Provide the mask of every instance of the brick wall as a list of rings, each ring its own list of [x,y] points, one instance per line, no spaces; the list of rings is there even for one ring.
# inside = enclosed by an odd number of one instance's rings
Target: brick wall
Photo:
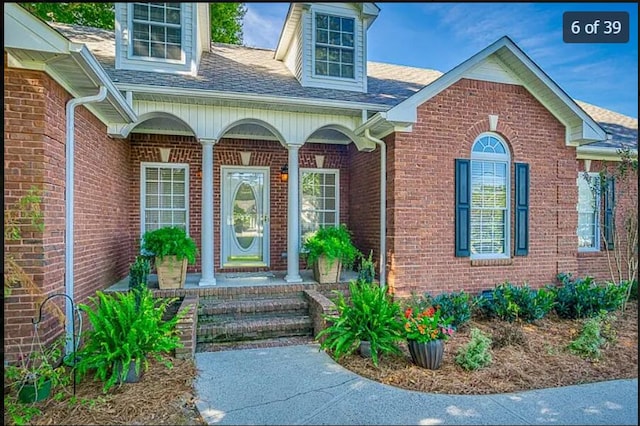
[[[288,151],[277,141],[264,141],[229,139],[222,139],[214,147],[214,262],[216,271],[232,272],[237,271],[254,271],[266,268],[220,268],[220,262],[221,174],[221,166],[242,166],[240,151],[251,152],[249,167],[269,167],[270,183],[270,270],[286,270],[286,259],[283,255],[287,249],[287,183],[280,180],[280,170],[288,161]],[[192,137],[162,135],[132,134],[130,138],[131,146],[131,155],[130,216],[133,246],[137,249],[139,245],[140,225],[140,162],[160,162],[160,147],[171,148],[169,162],[188,163],[190,172],[189,181],[189,234],[201,249],[201,179],[198,175],[202,168],[202,150],[200,144]],[[304,168],[316,167],[315,155],[325,155],[323,168],[335,168],[340,170],[340,221],[349,224],[349,173],[347,147],[339,145],[326,145],[309,143],[302,146],[299,152],[299,167]],[[201,272],[200,258],[195,265],[189,267],[189,272]],[[304,268],[306,264],[301,260],[300,266]]]
[[[552,282],[559,271],[577,272],[577,239],[575,231],[577,220],[575,204],[577,197],[575,148],[565,147],[565,128],[521,86],[463,79],[418,108],[418,120],[411,133],[398,133],[387,140],[389,151],[389,218],[390,284],[400,296],[407,295],[412,291],[437,293],[463,290],[473,292],[488,288],[506,280],[516,283],[526,282],[535,287]],[[472,144],[479,134],[489,130],[489,114],[499,116],[497,131],[507,142],[511,155],[511,251],[513,255],[513,161],[530,163],[530,247],[528,256],[512,256],[508,265],[495,262],[471,262],[470,258],[454,257],[454,159],[469,158]]]
[[[621,276],[621,270],[623,279],[628,277],[626,262],[628,244],[623,224],[630,211],[637,217],[638,197],[638,187],[637,174],[631,173],[626,177],[616,181],[616,221],[617,233],[621,239],[617,248],[607,251],[603,237],[601,233],[601,250],[597,252],[577,252],[578,264],[577,276],[582,277],[589,275],[600,281],[613,281],[618,282]],[[596,173],[604,170],[615,175],[619,162],[614,162],[591,161],[590,171]],[[579,173],[585,172],[584,161],[578,160]],[[601,201],[601,218],[600,223],[603,227],[604,203]],[[616,265],[619,258],[621,269]],[[635,255],[637,259],[637,244]]]
[[[373,259],[376,264],[376,269],[379,273],[380,221],[380,153],[379,148],[372,152],[359,152],[354,144],[349,144],[349,157],[351,184],[351,189],[349,197],[350,228],[352,232],[354,243],[364,255],[368,256],[373,249]]]
[[[71,96],[45,73],[7,68],[5,56],[5,145],[5,204],[15,201],[33,185],[43,190],[42,202],[45,230],[41,233],[27,229],[21,242],[5,244],[5,252],[16,253],[16,257],[45,295],[64,292],[65,105]],[[126,142],[108,138],[105,126],[82,106],[76,109],[76,135],[74,246],[75,254],[74,271],[75,303],[84,303],[97,290],[105,288],[127,274],[130,257],[130,239],[127,212],[129,149]],[[18,353],[20,344],[25,351],[33,336],[34,298],[21,289],[17,289],[5,301],[5,351],[10,360]],[[62,331],[62,326],[47,316],[38,330],[43,342],[47,342]],[[63,309],[64,299],[58,298],[53,300]]]

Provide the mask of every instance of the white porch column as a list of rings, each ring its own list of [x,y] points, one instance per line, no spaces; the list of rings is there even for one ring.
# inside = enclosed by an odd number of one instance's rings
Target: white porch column
[[[301,145],[288,144],[288,198],[287,221],[287,274],[284,281],[291,283],[303,282],[299,272],[299,253],[300,249],[299,244],[299,179],[298,152]]]
[[[214,275],[214,232],[213,197],[214,193],[213,180],[213,146],[217,141],[213,139],[199,139],[202,146],[202,180],[201,243],[201,257],[202,273],[199,285],[204,286],[216,285],[216,281]]]

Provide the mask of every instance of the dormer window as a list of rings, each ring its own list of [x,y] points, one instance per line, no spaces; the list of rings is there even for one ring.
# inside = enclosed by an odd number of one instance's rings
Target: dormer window
[[[315,53],[314,68],[316,76],[325,76],[354,79],[354,56],[355,22],[354,18],[349,18],[325,14],[316,13],[315,18]]]
[[[155,58],[169,60],[183,61],[182,46],[181,3],[132,3],[133,12],[131,16],[132,48],[131,54],[138,57]]]

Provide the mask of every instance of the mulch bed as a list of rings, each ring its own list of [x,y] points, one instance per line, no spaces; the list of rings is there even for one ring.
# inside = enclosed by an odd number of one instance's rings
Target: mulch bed
[[[580,333],[581,321],[562,320],[552,316],[535,324],[509,324],[501,321],[475,320],[446,343],[445,358],[441,368],[433,371],[420,368],[412,363],[406,345],[402,345],[403,355],[382,357],[378,368],[373,367],[372,361],[353,354],[339,361],[341,365],[364,377],[397,387],[425,392],[451,394],[489,394],[520,391],[626,378],[638,378],[638,302],[631,302],[624,314],[617,311],[615,325],[617,340],[605,349],[603,358],[596,362],[585,360],[568,352],[565,346]],[[85,403],[68,404],[71,388],[67,389],[69,396],[60,403],[51,399],[36,405],[44,411],[41,416],[32,419],[32,424],[49,425],[57,424],[74,425],[206,425],[195,406],[194,381],[197,373],[194,361],[171,359],[175,367],[170,370],[152,360],[150,368],[137,383],[124,384],[103,396],[102,384],[89,377],[77,385],[77,397]],[[505,346],[492,349],[493,363],[484,369],[468,372],[455,364],[454,357],[458,349],[469,341],[470,327],[476,327],[491,335],[500,336]],[[9,421],[5,413],[5,425]]]
[[[392,386],[424,392],[448,394],[491,394],[547,388],[616,379],[638,378],[638,307],[637,302],[630,302],[623,314],[616,312],[615,326],[617,340],[605,348],[602,359],[595,361],[586,360],[569,352],[566,348],[570,341],[578,336],[583,321],[575,320],[563,320],[553,315],[534,324],[511,324],[498,320],[472,320],[469,325],[455,334],[445,345],[445,354],[442,366],[437,370],[423,369],[412,363],[406,344],[401,345],[403,356],[383,356],[377,369],[371,361],[356,354],[348,356],[338,361],[344,367],[360,375]],[[503,342],[504,346],[492,349],[493,362],[490,366],[474,371],[467,371],[456,364],[454,359],[458,349],[470,340],[470,331],[472,327],[480,328],[485,334]]]

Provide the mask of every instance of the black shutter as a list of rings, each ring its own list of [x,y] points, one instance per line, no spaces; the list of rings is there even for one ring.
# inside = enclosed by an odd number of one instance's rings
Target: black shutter
[[[470,186],[470,160],[464,159],[455,159],[455,257],[470,257],[470,197],[471,193]]]
[[[614,216],[615,194],[615,179],[612,177],[607,177],[604,189],[604,235],[606,243],[606,248],[611,251],[614,247]]]
[[[529,165],[525,163],[515,163],[515,245],[514,256],[524,256],[528,255],[529,241],[529,188],[530,184],[529,173]]]

